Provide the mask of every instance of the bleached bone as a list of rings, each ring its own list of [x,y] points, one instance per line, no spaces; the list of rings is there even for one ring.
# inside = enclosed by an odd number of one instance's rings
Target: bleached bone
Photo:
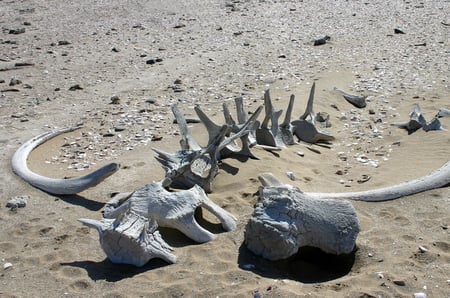
[[[450,117],[450,109],[442,108],[441,107],[435,117],[438,118],[446,117]]]
[[[251,152],[250,147],[256,145],[256,140],[254,136],[256,129],[260,126],[259,122],[255,120],[253,124],[249,126],[249,132],[240,138],[241,142],[241,146],[240,148],[235,144],[232,143],[227,146],[220,152],[221,158],[231,157],[235,155],[243,156],[255,159],[259,159]],[[226,123],[230,128],[231,133],[238,133],[242,127],[248,120],[243,108],[243,101],[242,97],[235,97],[235,103],[237,112],[237,116],[238,122],[233,119],[226,103],[223,104],[223,111]]]
[[[318,248],[325,252],[338,255],[351,253],[355,246],[355,242],[360,229],[356,212],[350,202],[339,200],[314,199],[293,186],[279,182],[271,173],[265,173],[258,176],[263,186],[259,191],[259,199],[253,214],[246,227],[245,234],[245,243],[248,249],[256,254],[270,260],[278,260],[287,258],[297,253],[300,247],[309,246]]]
[[[246,123],[242,125],[236,133],[227,137],[231,131],[230,126],[224,125],[220,127],[210,120],[197,105],[195,110],[199,117],[205,125],[207,129],[209,139],[206,147],[201,147],[193,138],[188,131],[186,122],[183,115],[176,106],[172,106],[172,109],[179,125],[182,136],[181,147],[183,149],[172,154],[153,148],[158,155],[156,158],[163,166],[166,172],[166,177],[163,182],[166,187],[171,186],[177,188],[189,188],[195,185],[199,185],[208,192],[211,192],[212,181],[218,173],[218,162],[221,158],[220,152],[227,146],[239,138],[241,138],[249,132],[260,112],[263,107],[259,107],[247,121]]]
[[[306,109],[303,115],[297,120],[292,121],[291,124],[293,128],[293,133],[301,140],[312,144],[320,142],[326,142],[334,140],[334,137],[322,131],[318,131],[315,125],[316,114],[314,113],[313,108],[315,89],[315,81],[311,88],[311,89]],[[310,120],[306,120],[309,116]]]
[[[392,186],[377,189],[358,192],[334,193],[305,193],[310,197],[319,199],[326,198],[334,198],[355,200],[371,202],[386,201],[422,192],[433,189],[450,186],[450,161],[449,161],[440,168],[425,176]]]
[[[96,185],[114,173],[119,169],[119,164],[115,163],[111,163],[104,166],[87,175],[76,178],[68,179],[60,179],[45,177],[31,171],[27,165],[27,160],[30,153],[37,147],[47,141],[61,134],[81,128],[81,126],[75,126],[41,134],[29,140],[19,147],[13,156],[12,161],[12,170],[24,180],[33,186],[42,190],[48,193],[59,195],[65,195],[76,194]]]
[[[282,113],[282,110],[274,111],[270,96],[269,90],[266,90],[264,94],[265,117],[264,118],[259,129],[256,130],[256,139],[258,144],[263,145],[275,147],[281,147],[283,148],[287,146],[283,142],[281,137],[278,131],[279,129],[278,120]],[[271,126],[269,129],[269,120],[271,122]]]
[[[205,192],[200,186],[196,185],[189,189],[177,192],[170,192],[166,190],[161,182],[153,182],[133,192],[129,198],[124,202],[116,207],[117,199],[113,199],[110,203],[113,208],[106,208],[104,214],[105,218],[120,218],[128,212],[132,212],[151,220],[155,220],[159,226],[177,229],[193,240],[200,243],[206,242],[215,239],[216,236],[199,225],[194,217],[195,210],[200,207],[205,208],[219,219],[224,230],[229,231],[236,229],[236,218],[230,213],[218,206],[208,198]]]
[[[409,115],[410,116],[410,120],[406,122],[396,122],[391,125],[408,130],[408,134],[411,134],[421,128],[426,131],[438,130],[442,130],[441,124],[438,118],[439,112],[428,124],[421,111],[419,104],[415,104],[412,111]]]
[[[358,108],[365,108],[366,106],[366,100],[367,96],[361,96],[349,94],[335,87],[334,90],[339,93],[350,103],[354,106]]]
[[[154,258],[159,258],[169,263],[176,263],[176,256],[172,254],[172,249],[162,238],[159,232],[156,230],[158,226],[155,220],[149,219],[130,210],[129,210],[116,219],[103,219],[99,221],[90,219],[78,219],[81,223],[97,230],[99,234],[100,245],[110,261],[114,263],[129,264],[140,267],[144,265],[150,260]]]

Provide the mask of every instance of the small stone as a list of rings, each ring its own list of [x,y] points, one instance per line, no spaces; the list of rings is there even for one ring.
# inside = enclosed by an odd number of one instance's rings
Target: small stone
[[[115,134],[111,132],[109,132],[104,134],[103,133],[103,137],[111,137],[115,136]]]
[[[116,52],[116,53],[121,51],[117,48],[115,47],[113,47],[112,50],[112,52]]]
[[[111,97],[110,100],[110,104],[120,104],[120,98],[117,96],[115,95]]]
[[[10,83],[9,81],[9,86],[13,86],[18,85],[22,83],[22,81],[19,81],[21,80],[15,78],[11,78]]]
[[[114,129],[115,132],[120,132],[125,130],[126,128],[123,126],[118,126],[114,127]]]
[[[154,104],[158,101],[156,99],[150,98],[145,100],[146,103]]]
[[[325,36],[325,37],[318,39],[314,41],[314,46],[318,46],[326,44],[328,40],[329,41],[331,39],[330,36]]]
[[[25,207],[29,198],[29,196],[27,195],[19,195],[21,196],[16,196],[12,198],[7,202],[6,207],[12,209],[22,208]]]
[[[335,174],[340,175],[344,175],[344,171],[340,169],[336,171]]]
[[[420,292],[416,293],[414,293],[413,296],[415,298],[425,298],[427,297],[426,293]]]
[[[146,64],[152,65],[156,63],[155,59],[148,59],[146,62]]]
[[[180,79],[176,79],[174,82],[174,84],[179,85],[183,84],[182,83],[182,80]]]
[[[301,151],[298,151],[297,154],[298,155],[302,157],[304,157],[305,153]]]
[[[17,28],[15,29],[11,29],[9,30],[9,34],[13,34],[16,35],[20,34],[25,33],[25,28]]]
[[[3,265],[3,269],[6,270],[10,268],[12,268],[13,265],[10,263],[8,262]]]
[[[402,29],[396,28],[394,30],[395,35],[396,34],[405,34],[405,33]]]
[[[60,46],[63,45],[69,45],[70,43],[70,42],[65,40],[61,40],[60,42],[59,40],[57,44]]]
[[[74,85],[69,88],[69,91],[83,90],[83,88],[78,84]]]

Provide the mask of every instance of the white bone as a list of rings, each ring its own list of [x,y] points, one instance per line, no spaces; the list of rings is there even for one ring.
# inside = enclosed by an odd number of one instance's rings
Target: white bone
[[[315,90],[315,81],[311,88],[311,89],[306,109],[303,115],[297,120],[292,121],[291,123],[293,127],[293,133],[301,140],[310,143],[327,142],[335,139],[334,137],[324,132],[318,131],[315,126],[316,115],[313,110],[313,106]],[[310,116],[310,120],[306,119]]]
[[[116,219],[103,219],[100,221],[89,219],[78,219],[85,225],[94,228],[98,231],[99,235],[100,245],[110,261],[114,263],[121,263],[134,265],[140,267],[144,265],[151,259],[156,258],[160,258],[169,263],[176,263],[176,256],[171,253],[172,249],[162,238],[157,229],[157,222],[147,218],[131,211],[127,211]]]
[[[231,214],[212,202],[207,196],[205,192],[200,186],[196,185],[190,189],[177,192],[170,192],[165,189],[161,182],[153,182],[136,191],[121,205],[116,208],[109,209],[103,214],[107,218],[119,218],[127,212],[131,211],[144,217],[155,220],[159,226],[177,229],[193,240],[202,243],[215,239],[216,236],[199,225],[194,218],[195,209],[203,207],[217,217],[226,231],[230,231],[236,229],[236,218]]]
[[[351,253],[355,246],[355,242],[360,229],[355,209],[348,201],[316,199],[310,197],[295,187],[279,182],[270,172],[258,176],[263,185],[259,192],[259,199],[253,214],[246,227],[245,236],[245,244],[254,253],[270,260],[278,260],[287,258],[295,254],[300,247],[307,246],[319,248],[325,252],[339,255]]]
[[[89,174],[78,178],[66,179],[58,179],[45,177],[33,172],[28,168],[27,163],[28,156],[34,149],[48,140],[53,138],[63,133],[72,131],[80,128],[82,126],[75,126],[41,134],[29,140],[19,147],[13,156],[12,161],[12,168],[14,172],[24,180],[33,186],[51,194],[64,195],[76,194],[96,185],[114,173],[119,169],[119,165],[116,163],[111,163],[100,168]]]

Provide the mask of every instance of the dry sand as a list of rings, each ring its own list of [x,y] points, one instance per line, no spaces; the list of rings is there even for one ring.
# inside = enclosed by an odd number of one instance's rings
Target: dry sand
[[[408,134],[389,123],[406,120],[414,104],[419,103],[426,118],[430,120],[441,107],[449,108],[450,40],[450,1],[210,1],[29,1],[0,0],[0,89],[0,149],[2,170],[0,177],[0,297],[257,297],[410,297],[415,293],[426,293],[428,297],[450,297],[450,188],[443,188],[391,201],[376,203],[354,202],[362,228],[355,253],[350,256],[335,258],[307,248],[287,261],[268,262],[248,252],[243,244],[245,225],[253,210],[258,187],[257,174],[268,171],[305,191],[353,191],[386,186],[419,177],[439,167],[449,160],[450,136],[448,130]],[[274,154],[258,149],[253,150],[261,159],[244,162],[228,159],[224,161],[210,198],[238,218],[238,230],[226,233],[217,226],[217,221],[207,213],[205,224],[218,235],[217,240],[201,245],[194,243],[176,231],[161,229],[162,237],[173,247],[179,261],[171,266],[155,258],[142,268],[111,264],[99,246],[97,233],[81,225],[76,219],[84,217],[99,219],[104,204],[113,192],[131,191],[163,177],[164,172],[154,158],[152,146],[172,153],[178,149],[179,136],[169,106],[176,102],[186,115],[194,117],[193,106],[197,103],[218,122],[222,122],[221,105],[226,101],[234,110],[233,97],[243,95],[246,110],[251,111],[261,104],[264,90],[270,88],[276,109],[286,109],[290,94],[296,94],[295,118],[303,113],[310,86],[315,81],[317,85],[315,110],[329,113],[332,126],[327,130],[337,137],[330,149],[314,146],[320,153],[313,152],[303,143]],[[55,197],[33,188],[12,173],[10,163],[14,151],[26,140],[42,132],[83,122],[84,129],[57,138],[38,148],[29,159],[30,169],[55,178],[81,175],[111,160],[123,165],[120,171],[99,185],[76,196]],[[369,95],[366,109],[355,109],[333,90],[334,86],[354,94]],[[7,200],[18,195],[30,195],[27,206],[13,211],[5,207]],[[203,124],[192,124],[191,129],[199,140],[206,139]],[[324,46],[313,46],[313,41],[326,35],[332,38]],[[357,161],[362,156],[376,163],[377,168]],[[368,174],[372,179],[360,185],[355,181]],[[286,171],[292,171],[298,180],[289,181]],[[450,118],[442,118],[442,126],[450,128]],[[113,95],[121,99],[118,104],[110,104]],[[22,83],[8,86],[13,77]],[[394,34],[395,27],[406,34]],[[429,250],[421,254],[419,245]],[[2,269],[9,262],[13,267]]]

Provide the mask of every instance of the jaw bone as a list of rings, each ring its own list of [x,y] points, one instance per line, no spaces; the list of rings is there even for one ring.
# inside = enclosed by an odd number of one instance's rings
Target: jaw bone
[[[173,105],[172,109],[179,125],[182,136],[181,144],[182,150],[172,154],[153,148],[158,155],[156,158],[163,166],[166,172],[166,177],[164,180],[164,186],[170,186],[178,188],[189,188],[197,184],[204,188],[206,192],[211,192],[212,181],[218,172],[218,162],[222,158],[221,153],[224,149],[237,139],[249,133],[253,126],[262,108],[260,106],[244,124],[239,126],[234,134],[230,135],[232,128],[228,125],[219,126],[213,123],[203,112],[197,105],[195,111],[206,127],[208,134],[209,140],[206,147],[201,147],[193,138],[188,131],[186,121],[182,113],[178,110],[177,106]]]
[[[313,110],[313,106],[315,89],[315,83],[313,83],[305,112],[300,118],[300,119],[292,121],[291,124],[293,127],[293,132],[299,139],[308,143],[328,142],[334,140],[334,137],[324,132],[318,131],[315,126],[315,121],[316,115]],[[310,116],[310,120],[305,120]]]
[[[59,195],[65,195],[76,194],[96,185],[114,173],[119,169],[119,165],[116,163],[111,163],[100,168],[89,174],[78,178],[66,179],[57,179],[45,177],[35,173],[30,170],[27,165],[27,160],[29,155],[34,149],[48,140],[66,132],[70,132],[82,127],[80,126],[75,126],[41,134],[29,140],[19,147],[13,156],[12,161],[12,168],[14,172],[24,180],[33,186],[42,190],[48,193]]]

